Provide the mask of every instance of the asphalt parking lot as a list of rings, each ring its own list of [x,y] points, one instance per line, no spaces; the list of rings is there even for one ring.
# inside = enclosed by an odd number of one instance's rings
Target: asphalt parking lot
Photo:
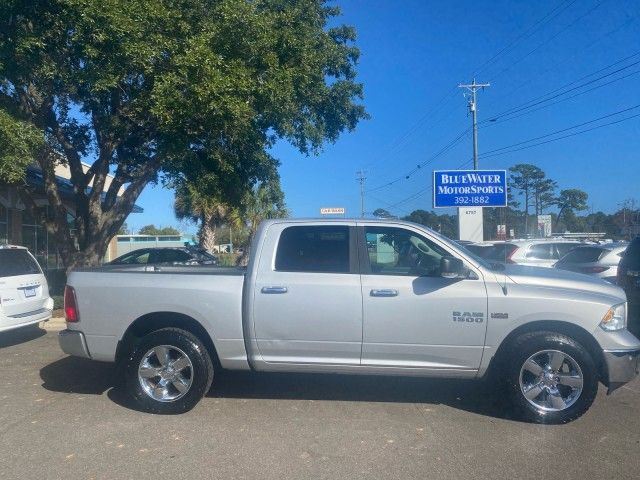
[[[0,392],[0,479],[130,479],[153,478],[288,479],[322,478],[333,479],[368,478],[400,479],[425,478],[638,478],[640,474],[640,381],[636,380],[607,398],[603,388],[588,414],[570,424],[561,426],[532,425],[516,421],[490,386],[477,382],[431,381],[420,379],[315,375],[280,375],[220,373],[210,394],[191,412],[177,416],[154,416],[133,410],[115,388],[112,365],[68,357],[58,349],[56,332],[35,328],[0,334],[0,369],[3,383]]]

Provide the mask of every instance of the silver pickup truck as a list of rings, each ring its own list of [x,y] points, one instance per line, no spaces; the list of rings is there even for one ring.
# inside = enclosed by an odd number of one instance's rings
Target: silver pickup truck
[[[529,420],[547,423],[567,422],[583,414],[595,399],[599,381],[612,391],[637,375],[640,341],[626,330],[626,297],[620,288],[592,277],[558,270],[512,265],[491,265],[450,240],[422,226],[400,221],[334,219],[330,220],[268,220],[261,225],[252,246],[250,262],[246,270],[209,267],[149,267],[147,272],[120,266],[75,271],[69,276],[65,296],[66,329],[59,334],[60,345],[67,354],[121,364],[126,389],[144,410],[156,413],[175,413],[189,410],[209,391],[217,369],[293,372],[323,372],[489,379],[503,385],[518,410]]]

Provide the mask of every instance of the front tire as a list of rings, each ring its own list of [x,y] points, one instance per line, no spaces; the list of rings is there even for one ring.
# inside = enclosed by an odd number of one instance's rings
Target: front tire
[[[566,423],[576,419],[586,412],[592,404],[596,396],[598,387],[598,370],[592,355],[576,340],[566,335],[549,331],[525,333],[516,338],[512,346],[506,373],[510,397],[524,419],[536,423],[557,424]]]
[[[193,408],[208,391],[212,383],[214,372],[213,364],[206,348],[196,336],[184,330],[175,328],[165,328],[150,333],[143,337],[133,347],[125,362],[125,389],[141,410],[151,413],[162,414],[175,414],[187,412]]]

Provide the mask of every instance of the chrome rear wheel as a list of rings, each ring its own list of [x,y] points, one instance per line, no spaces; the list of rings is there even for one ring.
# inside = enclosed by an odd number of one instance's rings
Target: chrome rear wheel
[[[177,347],[169,345],[158,345],[150,349],[143,355],[138,367],[138,380],[143,391],[152,399],[161,402],[173,402],[187,394],[193,382],[194,370],[192,362],[184,351]]]

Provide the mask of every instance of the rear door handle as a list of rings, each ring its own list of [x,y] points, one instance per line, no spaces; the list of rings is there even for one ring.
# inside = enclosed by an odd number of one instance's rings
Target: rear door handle
[[[394,289],[372,289],[369,294],[373,297],[393,297],[398,296],[398,291]]]
[[[287,287],[283,286],[266,286],[261,288],[261,293],[266,294],[284,294],[288,291]]]

